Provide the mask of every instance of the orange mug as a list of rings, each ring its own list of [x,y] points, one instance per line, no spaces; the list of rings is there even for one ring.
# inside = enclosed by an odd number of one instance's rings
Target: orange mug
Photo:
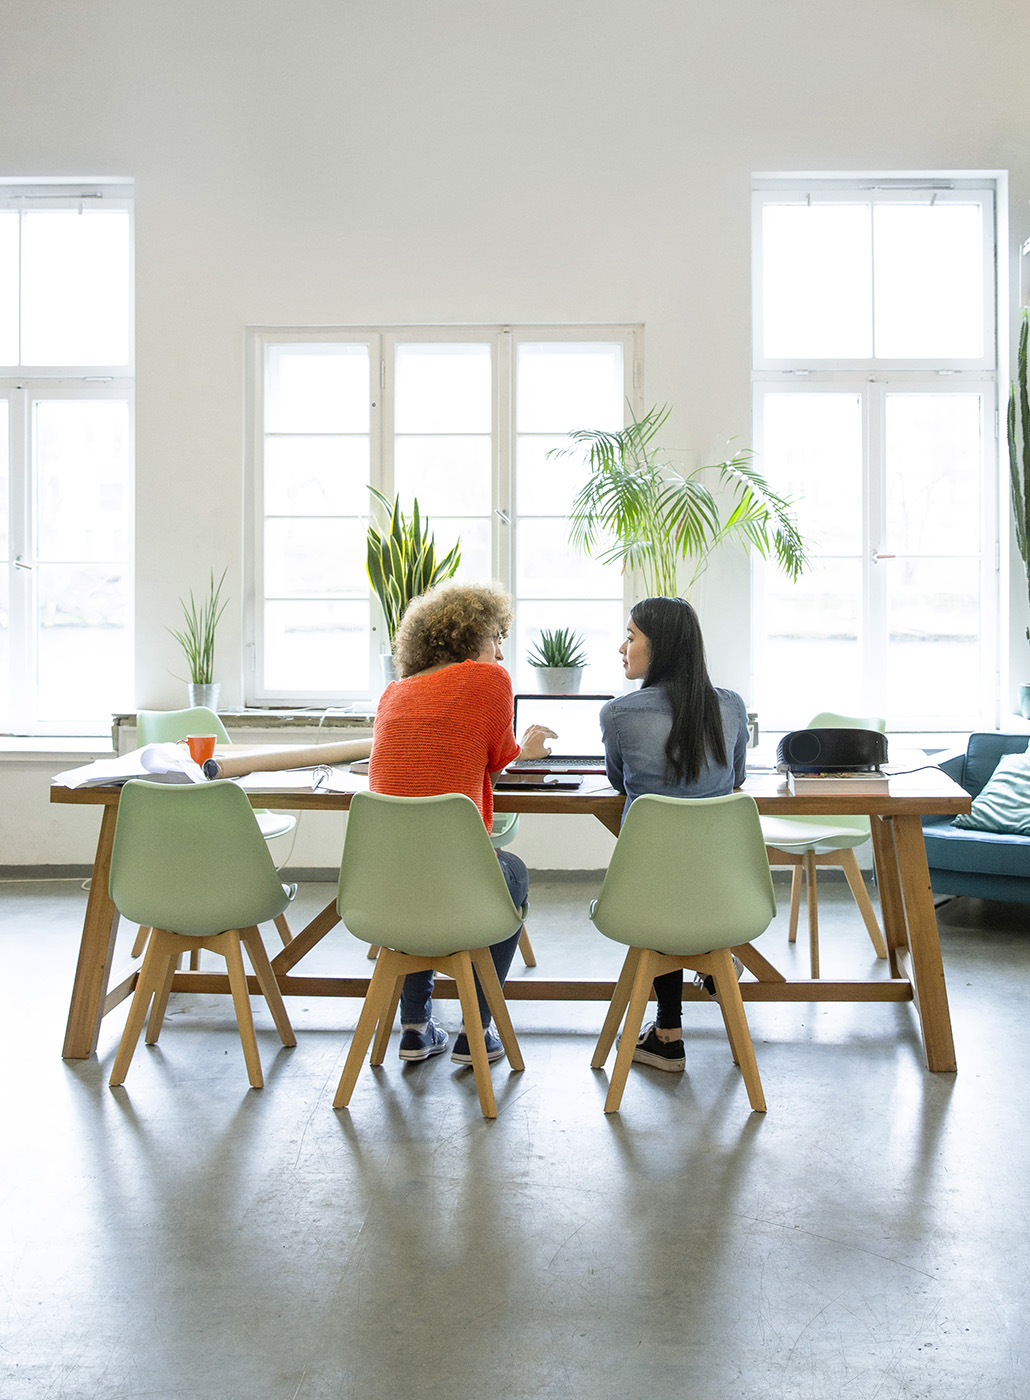
[[[199,735],[189,735],[186,740],[191,756],[196,763],[201,765],[208,759],[213,757],[218,736],[211,734],[201,734]]]

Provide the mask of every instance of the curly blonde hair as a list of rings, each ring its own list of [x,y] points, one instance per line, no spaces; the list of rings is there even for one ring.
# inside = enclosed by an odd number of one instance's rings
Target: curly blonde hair
[[[453,664],[476,658],[490,638],[507,636],[513,615],[510,597],[494,584],[468,584],[447,580],[411,601],[398,625],[393,642],[393,653],[397,672],[403,678],[442,664]]]

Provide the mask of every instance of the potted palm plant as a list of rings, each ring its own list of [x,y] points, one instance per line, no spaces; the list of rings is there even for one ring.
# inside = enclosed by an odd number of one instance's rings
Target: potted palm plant
[[[420,516],[418,501],[414,499],[410,519],[401,510],[399,495],[392,503],[374,487],[368,487],[374,498],[387,514],[390,523],[382,530],[370,522],[367,533],[367,574],[382,608],[390,650],[382,653],[384,680],[393,679],[392,646],[397,626],[410,601],[437,583],[453,576],[460,564],[460,539],[438,562],[433,534],[428,529],[429,520]]]
[[[1030,596],[1030,390],[1028,386],[1028,334],[1030,330],[1030,311],[1023,309],[1017,356],[1017,380],[1010,387],[1007,420],[1007,432],[1010,470],[1010,491],[1017,547],[1022,561],[1025,581]],[[1019,686],[1020,710],[1024,717],[1030,719],[1030,684],[1024,683]],[[1026,634],[1030,643],[1030,626]]]
[[[205,706],[211,709],[217,709],[220,685],[214,681],[215,631],[229,599],[222,599],[222,590],[227,572],[225,568],[216,584],[212,568],[206,597],[196,598],[191,589],[187,600],[180,598],[184,619],[182,629],[167,629],[179,644],[186,659],[189,674],[188,689],[190,706]]]
[[[583,669],[587,663],[583,636],[568,629],[542,629],[537,640],[527,655],[528,663],[536,669],[543,690],[552,693],[568,694],[579,693]]]
[[[716,547],[733,538],[752,546],[796,580],[807,565],[804,540],[798,531],[790,499],[779,496],[752,465],[752,452],[744,448],[725,462],[682,473],[668,459],[668,452],[655,442],[672,411],[668,406],[655,406],[619,431],[579,430],[570,433],[571,446],[553,449],[550,455],[584,455],[590,474],[574,500],[570,518],[569,540],[580,550],[605,562],[620,562],[624,571],[638,568],[649,595],[678,596],[678,564],[687,562],[692,571],[684,592],[688,595]],[[722,506],[702,477],[711,473],[729,495],[728,507]]]

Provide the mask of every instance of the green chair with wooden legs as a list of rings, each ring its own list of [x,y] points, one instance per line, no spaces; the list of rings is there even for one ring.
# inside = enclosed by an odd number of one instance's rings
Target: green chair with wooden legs
[[[158,1040],[176,967],[182,952],[205,947],[225,958],[250,1084],[261,1088],[263,1080],[241,951],[245,946],[283,1044],[291,1047],[297,1042],[256,924],[281,914],[291,896],[279,879],[245,793],[229,780],[179,786],[132,780],[121,791],[112,852],[109,885],[111,899],[120,914],[152,930],[109,1082],[113,1087],[123,1083],[149,1009],[148,1045]]]
[[[525,912],[514,905],[477,806],[463,794],[408,798],[360,792],[351,801],[338,885],[337,910],[344,925],[357,939],[381,948],[332,1107],[347,1107],[371,1043],[371,1065],[382,1064],[396,1015],[403,979],[410,972],[433,970],[451,975],[456,983],[483,1117],[497,1117],[473,973],[478,977],[511,1068],[520,1072],[524,1065],[490,953],[490,946],[512,935],[521,926]]]
[[[816,980],[820,975],[818,925],[817,866],[837,866],[843,870],[877,957],[886,960],[887,949],[854,853],[870,836],[870,820],[864,816],[768,816],[761,819],[770,865],[793,866],[788,941],[796,942],[799,917],[802,881],[806,881],[811,977]],[[851,717],[831,712],[822,712],[812,719],[807,728],[855,728],[885,732],[885,720],[874,717]]]
[[[210,708],[198,706],[174,711],[141,710],[137,714],[136,738],[138,747],[153,743],[178,742],[193,733],[215,734],[218,743],[230,744],[231,740],[218,714]],[[270,841],[294,831],[298,818],[291,814],[276,813],[262,809],[253,809],[264,840]],[[285,914],[280,914],[274,921],[284,946],[291,940],[292,935]],[[143,952],[147,939],[147,929],[144,925],[139,931],[132,947],[132,957],[139,957]],[[296,885],[290,886],[292,899],[296,892]],[[191,966],[197,966],[197,957],[192,957]]]
[[[765,1101],[732,955],[767,929],[777,910],[755,801],[740,793],[711,799],[682,799],[648,794],[635,799],[628,810],[597,900],[591,905],[591,919],[604,936],[630,947],[591,1061],[593,1069],[603,1068],[623,1018],[622,1035],[603,1111],[618,1111],[654,977],[683,967],[712,978],[734,1060],[740,1067],[752,1109],[765,1112]]]

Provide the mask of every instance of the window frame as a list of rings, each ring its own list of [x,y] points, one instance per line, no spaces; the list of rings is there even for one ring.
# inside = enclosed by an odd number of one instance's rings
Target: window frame
[[[621,342],[623,346],[623,393],[633,412],[641,411],[643,325],[625,324],[516,325],[501,323],[465,323],[448,325],[415,325],[308,327],[249,326],[246,339],[245,498],[244,677],[245,704],[261,709],[281,706],[324,707],[374,701],[381,688],[377,682],[384,625],[377,600],[370,590],[369,688],[352,687],[342,691],[285,691],[263,683],[263,524],[263,469],[265,369],[267,347],[274,344],[363,343],[370,347],[370,483],[391,500],[394,494],[394,382],[397,345],[415,343],[488,343],[492,346],[491,553],[494,580],[514,595],[518,520],[515,495],[515,441],[516,348],[520,342]],[[630,582],[626,579],[622,593],[625,603]]]

